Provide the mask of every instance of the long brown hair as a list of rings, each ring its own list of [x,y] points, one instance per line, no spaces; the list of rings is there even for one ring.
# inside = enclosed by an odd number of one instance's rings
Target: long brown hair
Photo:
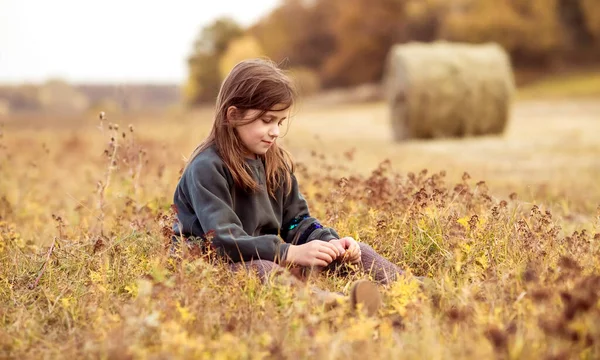
[[[259,187],[258,183],[254,180],[245,161],[245,149],[234,127],[249,123],[258,119],[275,106],[282,104],[287,106],[284,110],[292,106],[296,97],[296,91],[291,80],[274,62],[264,59],[250,59],[238,63],[225,78],[221,86],[216,102],[214,123],[210,134],[193,152],[186,164],[186,168],[198,154],[213,145],[231,173],[236,185],[248,191],[256,191]],[[287,192],[291,191],[291,174],[294,170],[294,164],[289,153],[274,142],[264,156],[260,155],[263,159],[265,164],[267,191],[273,198],[279,186],[285,186]],[[248,109],[261,110],[257,117],[247,120],[227,119],[227,111],[230,106],[234,106],[244,114]]]

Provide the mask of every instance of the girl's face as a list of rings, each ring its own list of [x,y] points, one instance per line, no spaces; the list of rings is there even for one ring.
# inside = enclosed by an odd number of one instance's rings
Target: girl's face
[[[280,135],[280,129],[284,120],[288,118],[290,114],[290,108],[283,104],[278,104],[255,121],[236,127],[237,132],[241,140],[247,151],[247,157],[256,159],[256,155],[264,155],[275,142]],[[245,112],[243,119],[248,120],[254,118],[259,115],[261,111],[252,109]]]

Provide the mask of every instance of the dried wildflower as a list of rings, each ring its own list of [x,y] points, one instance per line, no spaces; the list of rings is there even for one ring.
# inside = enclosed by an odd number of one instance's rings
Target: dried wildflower
[[[105,246],[105,241],[103,240],[107,239],[103,236],[98,236],[94,242],[92,253],[96,253]]]
[[[563,256],[559,259],[558,264],[558,266],[565,269],[569,270],[580,271],[582,270],[581,266],[577,263],[577,261],[567,256]]]
[[[533,206],[530,212],[530,216],[534,216],[542,214],[541,213],[538,206],[537,205],[533,205]]]
[[[547,300],[551,297],[552,293],[549,289],[536,289],[530,292],[532,299],[536,302],[542,302]]]
[[[461,307],[453,306],[446,314],[446,315],[451,323],[457,323],[466,321],[470,317],[472,313],[472,309],[471,309],[467,307]]]
[[[508,342],[508,338],[506,332],[500,329],[499,327],[493,325],[488,327],[484,334],[486,337],[492,344],[494,348],[497,352],[505,352],[507,348]]]
[[[468,223],[470,229],[475,229],[477,226],[479,222],[479,218],[476,214],[472,216]]]
[[[498,219],[499,217],[499,211],[497,206],[496,206],[492,208],[491,213],[492,211],[492,216],[494,219]]]
[[[536,270],[532,267],[534,266],[529,265],[523,274],[523,279],[527,282],[533,282],[538,280],[538,276]]]

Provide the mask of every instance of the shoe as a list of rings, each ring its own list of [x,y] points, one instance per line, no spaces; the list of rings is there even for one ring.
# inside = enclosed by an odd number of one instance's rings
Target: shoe
[[[361,303],[362,304],[361,309],[366,312],[368,316],[375,316],[382,305],[382,298],[377,285],[372,282],[365,280],[359,280],[354,283],[350,292],[350,302],[353,310],[357,309]]]

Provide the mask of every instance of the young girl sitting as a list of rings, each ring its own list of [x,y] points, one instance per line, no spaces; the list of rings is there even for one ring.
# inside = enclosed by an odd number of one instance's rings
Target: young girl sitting
[[[310,215],[306,202],[299,190],[294,173],[294,165],[289,153],[277,145],[281,125],[290,117],[290,110],[295,100],[295,91],[289,78],[273,62],[255,59],[241,62],[234,67],[223,82],[217,98],[214,123],[211,133],[192,153],[175,191],[174,198],[178,222],[174,225],[175,243],[182,237],[187,241],[198,238],[204,244],[210,246],[231,262],[233,270],[243,268],[257,271],[260,278],[264,280],[274,271],[281,271],[285,268],[323,268],[339,263],[347,262],[360,264],[378,282],[385,284],[395,280],[403,271],[375,252],[372,248],[349,237],[340,238],[334,229],[325,227]],[[375,312],[380,302],[378,290],[372,282],[356,282],[351,292],[352,304],[363,303],[371,314]]]

